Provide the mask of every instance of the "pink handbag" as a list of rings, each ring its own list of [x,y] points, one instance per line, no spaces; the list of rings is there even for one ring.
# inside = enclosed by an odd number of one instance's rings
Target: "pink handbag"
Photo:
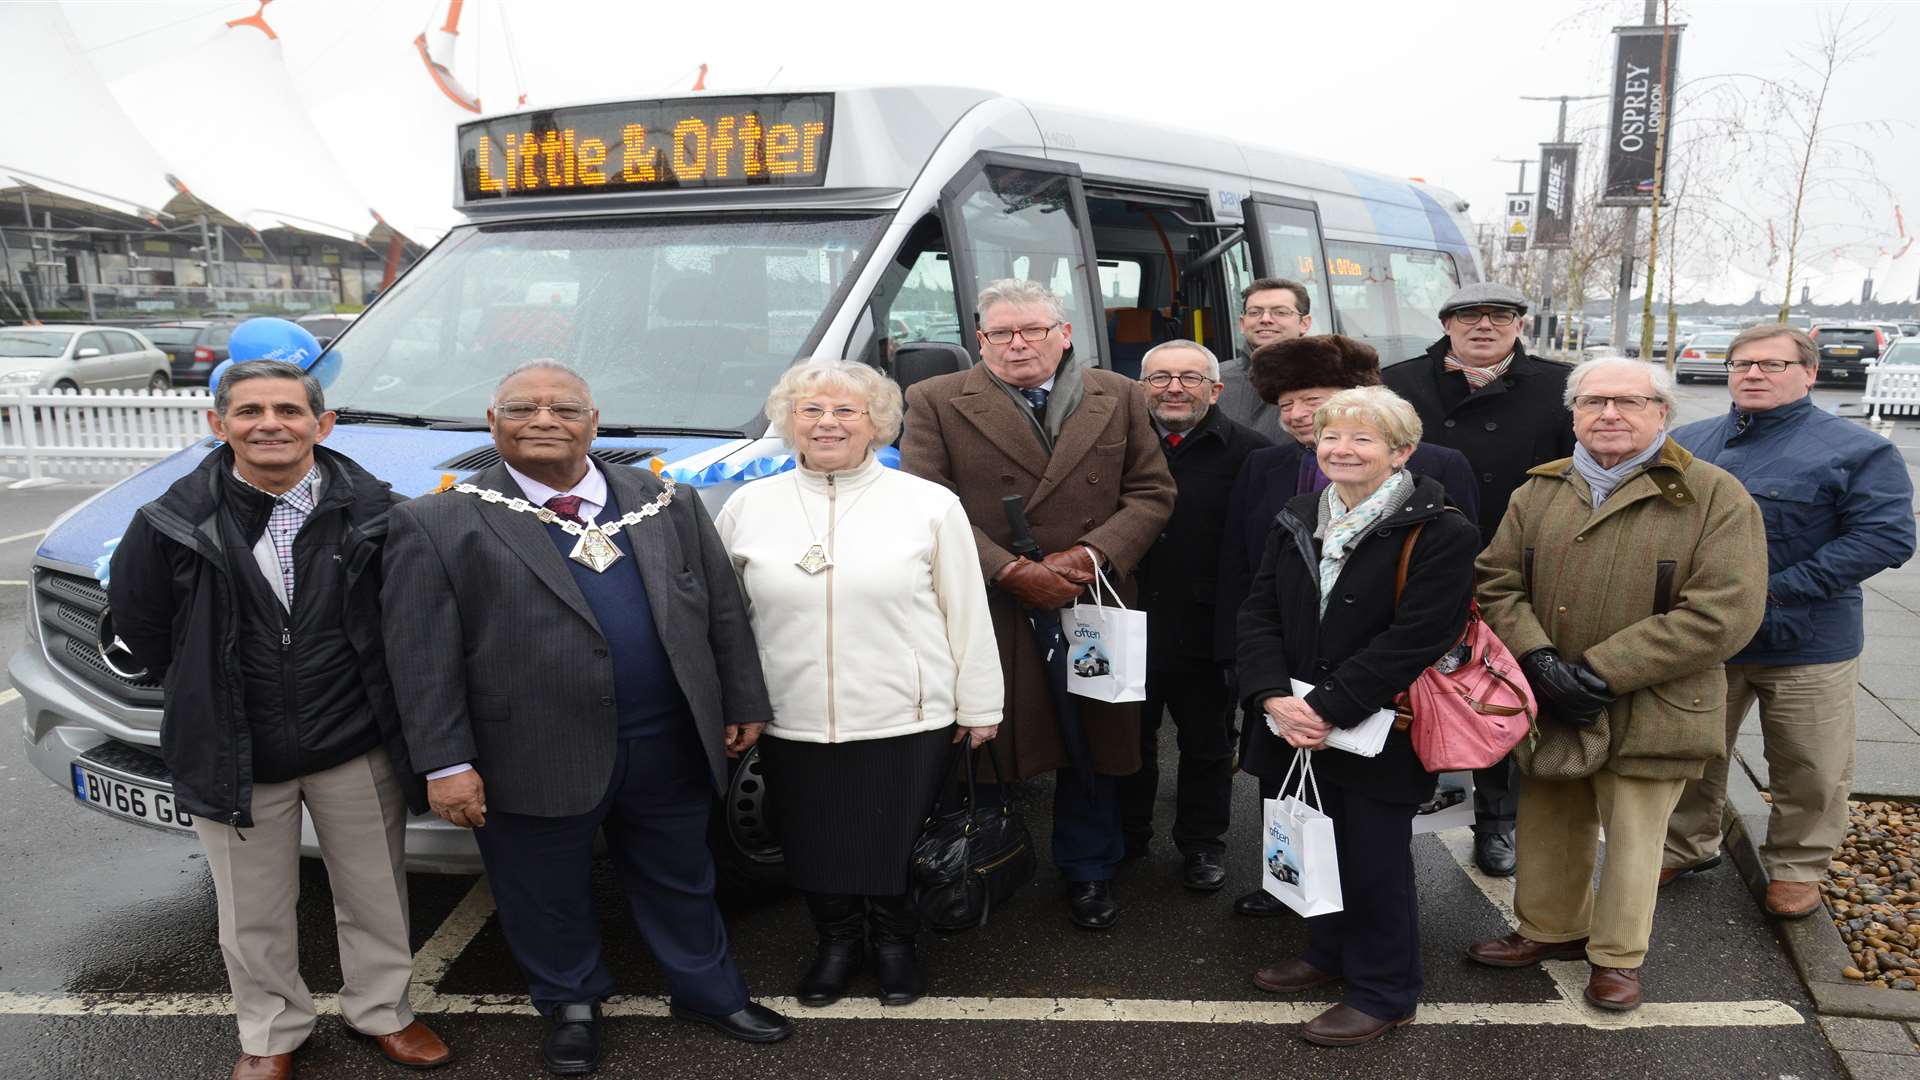
[[[1411,714],[1410,735],[1415,751],[1425,770],[1434,773],[1483,768],[1497,763],[1530,734],[1538,706],[1514,656],[1481,617],[1476,603],[1470,601],[1468,620],[1457,646],[1422,672],[1396,702],[1397,711]],[[1411,528],[1403,544],[1396,578],[1395,603],[1404,587],[1414,544],[1422,526]]]

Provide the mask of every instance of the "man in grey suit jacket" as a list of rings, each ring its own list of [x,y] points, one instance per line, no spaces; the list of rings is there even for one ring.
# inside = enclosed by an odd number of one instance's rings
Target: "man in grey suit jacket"
[[[603,826],[637,923],[668,979],[675,1017],[706,1023],[747,1041],[774,1042],[792,1033],[786,1019],[749,1000],[713,898],[714,866],[705,840],[713,794],[726,786],[727,759],[749,749],[771,714],[755,643],[728,556],[698,496],[642,470],[601,465],[587,457],[599,417],[583,379],[549,359],[522,365],[499,383],[488,419],[502,461],[463,484],[395,508],[390,526],[383,606],[389,661],[413,765],[427,775],[432,810],[453,824],[474,829],[510,949],[529,981],[533,1002],[551,1022],[542,1052],[550,1072],[590,1072],[597,1060],[599,1004],[615,987],[603,962],[588,880],[594,835]]]

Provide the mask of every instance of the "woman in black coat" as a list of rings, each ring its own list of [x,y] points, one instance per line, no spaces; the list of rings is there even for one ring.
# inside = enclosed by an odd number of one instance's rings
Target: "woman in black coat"
[[[1320,748],[1333,727],[1352,728],[1391,703],[1424,670],[1455,646],[1466,622],[1479,543],[1474,522],[1450,508],[1440,483],[1404,471],[1421,429],[1411,406],[1382,387],[1342,390],[1315,414],[1317,460],[1333,483],[1323,492],[1298,494],[1274,521],[1258,575],[1240,612],[1237,657],[1244,703],[1264,716],[1279,751]],[[1331,748],[1312,755],[1323,809],[1332,820],[1345,910],[1310,919],[1307,952],[1255,973],[1256,985],[1275,993],[1297,992],[1344,978],[1343,1001],[1308,1023],[1303,1037],[1326,1046],[1365,1042],[1413,1018],[1422,982],[1410,838],[1414,811],[1434,790],[1434,777],[1421,766],[1406,731],[1395,730],[1378,756],[1367,758]],[[1413,527],[1419,526],[1403,594],[1395,601],[1395,579],[1403,545]],[[1313,688],[1296,697],[1294,679]]]

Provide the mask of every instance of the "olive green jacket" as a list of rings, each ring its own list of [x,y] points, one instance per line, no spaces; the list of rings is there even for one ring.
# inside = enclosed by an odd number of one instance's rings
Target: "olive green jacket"
[[[1516,751],[1516,762],[1530,775],[1568,780],[1604,770],[1644,778],[1698,778],[1708,760],[1725,756],[1725,661],[1751,639],[1764,615],[1767,575],[1766,539],[1760,510],[1737,479],[1667,439],[1656,460],[1621,484],[1597,510],[1590,507],[1591,488],[1567,458],[1536,466],[1514,496],[1491,544],[1477,559],[1478,599],[1486,621],[1517,657],[1548,646],[1570,660],[1582,660],[1604,680],[1617,697],[1600,722],[1586,729],[1547,717]]]

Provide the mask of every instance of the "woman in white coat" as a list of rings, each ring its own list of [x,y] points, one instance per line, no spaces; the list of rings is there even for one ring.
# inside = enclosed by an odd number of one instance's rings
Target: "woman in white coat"
[[[818,949],[795,994],[804,1005],[822,1006],[837,1001],[870,951],[884,1004],[910,1004],[926,991],[915,949],[919,920],[907,894],[911,848],[944,778],[951,744],[968,737],[975,747],[995,737],[1003,706],[1003,680],[971,526],[956,496],[941,486],[881,465],[874,452],[897,437],[905,408],[897,384],[866,365],[826,359],[788,370],[770,394],[765,414],[796,455],[798,468],[745,485],[730,498],[715,522],[741,579],[774,710],[760,745],[792,884],[804,892],[818,932]]]

